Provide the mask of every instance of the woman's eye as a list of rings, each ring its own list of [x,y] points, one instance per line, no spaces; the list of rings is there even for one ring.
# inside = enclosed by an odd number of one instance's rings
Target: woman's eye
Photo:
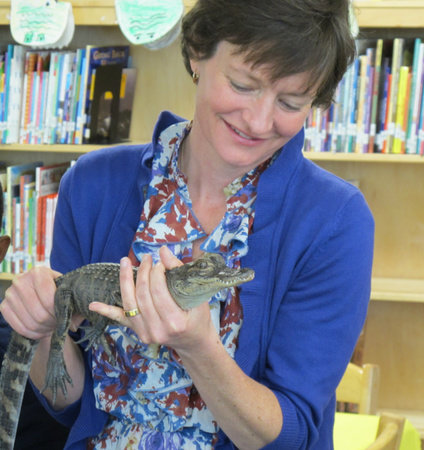
[[[282,108],[291,111],[295,112],[300,110],[300,107],[297,106],[287,102],[288,101],[280,100],[279,103],[281,107]]]
[[[231,85],[236,91],[241,92],[249,92],[253,89],[251,87],[242,85],[234,82],[235,81],[231,81]]]

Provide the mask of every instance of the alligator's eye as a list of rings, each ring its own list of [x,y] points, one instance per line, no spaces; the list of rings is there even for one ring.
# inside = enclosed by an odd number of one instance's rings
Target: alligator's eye
[[[207,262],[202,260],[198,261],[198,267],[201,269],[206,269],[208,266]]]

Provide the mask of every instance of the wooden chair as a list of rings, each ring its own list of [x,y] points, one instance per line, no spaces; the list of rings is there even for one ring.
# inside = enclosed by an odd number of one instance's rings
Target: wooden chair
[[[377,406],[379,383],[379,367],[374,364],[365,364],[361,366],[349,363],[336,391],[336,398],[338,402],[344,402],[358,404],[358,413],[363,414],[376,414]]]
[[[404,426],[405,418],[394,414],[382,413],[380,419],[376,440],[366,449],[368,450],[399,450]]]

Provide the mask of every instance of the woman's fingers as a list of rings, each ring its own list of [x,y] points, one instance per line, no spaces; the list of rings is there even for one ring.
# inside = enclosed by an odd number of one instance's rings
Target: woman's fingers
[[[40,267],[18,276],[7,290],[2,305],[2,313],[11,326],[18,332],[30,338],[39,339],[51,333],[55,326],[56,321],[54,313],[54,296],[56,288],[54,278],[60,274],[44,267]]]
[[[135,288],[133,274],[133,269],[129,258],[125,257],[121,259],[120,266],[120,284],[122,303],[122,308],[118,306],[110,305],[100,302],[94,302],[90,303],[89,308],[92,311],[107,317],[113,321],[129,327],[133,327],[132,319],[140,315],[140,311],[137,305],[135,294]]]
[[[183,264],[171,251],[168,247],[164,246],[162,246],[159,251],[160,259],[166,269],[172,269],[172,268],[181,266]]]

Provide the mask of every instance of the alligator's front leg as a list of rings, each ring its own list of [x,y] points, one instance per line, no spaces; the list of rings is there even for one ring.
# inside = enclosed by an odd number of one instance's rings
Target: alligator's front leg
[[[120,323],[113,321],[107,317],[94,312],[88,311],[86,314],[89,324],[80,327],[84,332],[83,336],[77,343],[87,342],[85,350],[87,351],[96,346],[101,345],[110,359],[115,360],[108,342],[105,335],[105,330],[108,325]],[[113,289],[107,293],[101,301],[107,305],[122,306],[122,301],[119,286],[118,289]]]
[[[72,380],[66,368],[63,349],[66,337],[70,326],[73,310],[73,296],[72,291],[58,288],[56,292],[55,301],[55,312],[57,323],[56,328],[52,334],[45,384],[41,392],[47,389],[51,389],[52,393],[52,403],[55,403],[59,386],[66,397],[67,393],[67,388],[66,383],[72,384]]]

